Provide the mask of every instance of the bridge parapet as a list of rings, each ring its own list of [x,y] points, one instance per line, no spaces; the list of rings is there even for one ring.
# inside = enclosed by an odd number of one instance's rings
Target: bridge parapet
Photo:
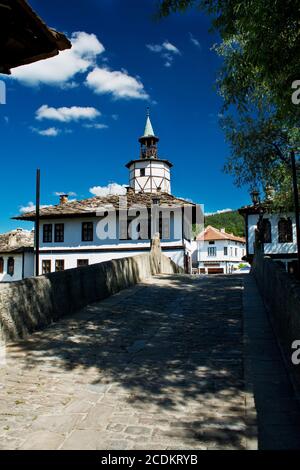
[[[300,365],[293,364],[292,359],[293,350],[291,345],[296,341],[300,341],[300,282],[287,273],[284,268],[270,258],[264,255],[262,251],[257,251],[254,258],[252,266],[252,272],[256,280],[257,285],[269,314],[272,323],[278,339],[284,352],[296,385],[300,395]]]
[[[73,313],[91,303],[99,301],[121,290],[132,286],[157,274],[172,274],[182,272],[182,269],[166,256],[161,253],[159,238],[153,240],[151,252],[130,257],[117,259],[106,262],[30,278],[3,286],[0,290],[0,346],[9,341],[23,338],[34,331],[40,329],[65,316]]]

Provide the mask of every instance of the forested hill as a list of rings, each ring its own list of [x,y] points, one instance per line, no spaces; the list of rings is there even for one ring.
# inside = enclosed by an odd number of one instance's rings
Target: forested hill
[[[245,232],[244,219],[237,211],[229,211],[231,212],[218,213],[211,215],[205,217],[205,227],[210,225],[218,229],[225,228],[226,232],[231,233],[237,236],[245,236]]]

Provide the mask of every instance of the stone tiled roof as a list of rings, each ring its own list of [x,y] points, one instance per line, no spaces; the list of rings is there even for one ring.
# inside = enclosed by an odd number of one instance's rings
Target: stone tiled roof
[[[10,69],[16,67],[52,57],[58,54],[59,51],[71,48],[71,43],[64,35],[48,27],[44,22],[32,9],[26,0],[2,0],[0,6],[1,28],[1,47],[0,72],[10,74]]]
[[[117,210],[119,209],[120,197],[119,195],[111,195],[104,197],[97,196],[82,200],[71,201],[61,204],[45,207],[40,210],[40,218],[58,218],[79,217],[96,215],[97,209],[112,205]],[[127,196],[127,208],[137,205],[149,208],[153,205],[153,197],[160,197],[160,206],[168,207],[169,206],[176,205],[182,207],[187,205],[195,207],[195,204],[182,198],[178,198],[172,195],[165,193],[160,193],[159,195],[156,193],[136,193],[133,191],[129,191],[124,197]],[[15,217],[13,219],[33,221],[35,218],[35,211],[31,211]]]
[[[242,243],[246,243],[246,239],[242,237],[238,237],[230,233],[216,229],[216,228],[209,225],[210,226],[207,226],[203,232],[198,235],[196,239],[200,241],[205,241],[224,240],[228,240],[237,241]]]
[[[0,253],[10,253],[21,252],[29,249],[33,249],[34,245],[34,232],[25,231],[25,230],[18,229],[0,235]]]

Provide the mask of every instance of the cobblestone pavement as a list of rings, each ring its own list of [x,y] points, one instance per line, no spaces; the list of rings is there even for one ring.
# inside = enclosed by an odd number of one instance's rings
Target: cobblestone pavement
[[[31,336],[28,340],[10,345],[7,351],[7,365],[0,369],[0,448],[6,449],[246,449],[253,436],[255,446],[255,428],[247,411],[249,403],[244,382],[242,302],[243,280],[236,276],[166,276],[157,277],[84,309],[75,315]]]

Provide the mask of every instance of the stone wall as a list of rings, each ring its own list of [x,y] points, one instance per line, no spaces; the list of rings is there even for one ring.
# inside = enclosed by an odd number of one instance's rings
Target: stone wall
[[[76,311],[90,303],[99,301],[121,290],[144,280],[156,274],[163,273],[169,274],[182,271],[172,260],[161,254],[159,246],[153,246],[152,252],[131,257],[118,259],[106,262],[27,279],[10,284],[2,285],[0,291],[0,345],[9,341],[23,338],[33,331],[44,327],[64,316]]]
[[[300,392],[300,365],[293,365],[291,359],[293,351],[291,347],[294,340],[300,340],[300,283],[283,269],[278,263],[258,252],[257,252],[253,261],[252,270],[258,286],[277,336],[283,350],[289,366]]]

